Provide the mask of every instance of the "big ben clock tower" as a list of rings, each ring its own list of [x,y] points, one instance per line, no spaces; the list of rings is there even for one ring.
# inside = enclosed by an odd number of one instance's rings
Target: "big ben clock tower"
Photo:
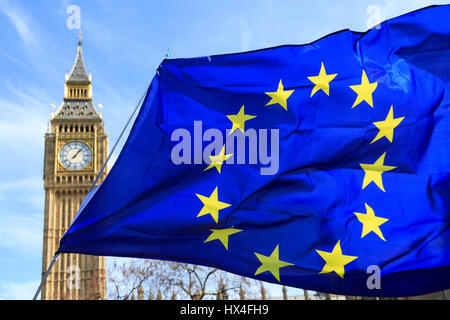
[[[92,99],[92,91],[91,76],[86,73],[82,55],[82,44],[80,35],[74,67],[66,77],[64,92],[64,99],[56,113],[52,114],[51,127],[45,137],[44,174],[45,204],[43,242],[43,258],[42,269],[44,274],[59,246],[59,241],[68,229],[80,205],[87,193],[107,156],[107,135],[104,130],[104,125],[101,115],[97,112]],[[105,299],[106,293],[105,257],[71,254],[62,254],[49,275],[42,289],[41,299]],[[106,174],[106,168],[100,177],[99,182],[103,180]]]

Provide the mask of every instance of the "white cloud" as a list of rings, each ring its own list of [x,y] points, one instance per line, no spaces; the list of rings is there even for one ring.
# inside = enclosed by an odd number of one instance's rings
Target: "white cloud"
[[[24,52],[29,62],[38,70],[45,71],[41,74],[50,75],[54,77],[59,75],[54,66],[55,58],[50,56],[46,50],[46,42],[42,40],[43,32],[30,16],[25,13],[17,4],[6,0],[0,0],[0,12],[6,15],[19,36],[24,46],[25,51]]]
[[[25,204],[29,206],[26,207],[31,207],[36,209],[41,210],[44,203],[43,190],[43,180],[39,177],[28,177],[24,178],[18,179],[12,181],[8,181],[2,180],[0,186],[0,204],[6,200],[13,201],[22,206]],[[1,217],[1,211],[0,214]]]
[[[0,285],[0,300],[27,300],[32,299],[40,283],[40,280],[33,280],[23,283],[11,282],[4,284]]]
[[[109,26],[104,24],[99,23],[92,19],[87,18],[82,12],[82,28],[86,31],[85,33],[89,35],[90,44],[106,52],[111,52],[120,45],[117,34],[114,35],[113,32]],[[109,54],[105,56],[108,60],[110,56]]]
[[[1,222],[0,227],[0,246],[5,248],[35,256],[40,256],[42,247],[42,234],[43,214],[39,213],[21,212],[20,214],[16,212],[6,212],[2,210],[0,213],[0,218]]]
[[[19,180],[9,181],[8,182],[2,181],[2,183],[0,186],[0,193],[4,193],[13,191],[14,192],[22,191],[26,188],[41,188],[43,183],[41,179],[34,178],[30,177]]]
[[[42,250],[42,235],[44,194],[42,186],[42,180],[37,177],[28,177],[9,181],[2,181],[0,185],[0,247],[28,254],[28,255],[39,256]]]
[[[35,35],[31,28],[30,29],[29,23],[21,11],[16,7],[7,1],[1,1],[1,9],[8,17],[14,26],[25,45],[25,46],[36,49],[40,51],[42,50],[39,43],[36,39]]]
[[[46,107],[44,103],[49,95],[23,83],[19,88],[7,82],[3,85],[13,94],[14,99],[0,99],[0,110],[1,114],[0,123],[0,142],[4,150],[6,148],[17,152],[28,153],[24,157],[29,155],[30,148],[37,148],[42,149],[44,140],[43,137],[46,130],[46,126],[49,116],[50,106]],[[36,150],[32,150],[34,155]]]
[[[20,60],[14,57],[13,57],[6,52],[7,51],[2,51],[1,54],[11,61],[23,68],[28,70],[29,72],[31,69],[31,68]]]
[[[381,7],[381,20],[384,21],[409,12],[422,8],[435,4],[444,4],[447,2],[443,0],[417,0],[409,1],[393,0],[389,0],[384,3]]]

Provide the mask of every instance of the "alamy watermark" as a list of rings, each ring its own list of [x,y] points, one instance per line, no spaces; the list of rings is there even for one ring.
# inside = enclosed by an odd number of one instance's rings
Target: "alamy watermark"
[[[373,29],[380,29],[382,20],[381,9],[379,6],[375,5],[371,5],[367,7],[366,12],[369,15],[366,21],[366,24],[368,28]]]
[[[379,266],[377,265],[370,265],[366,270],[367,274],[371,274],[368,278],[366,282],[367,288],[370,290],[377,289],[381,289],[381,270]]]
[[[69,16],[66,21],[66,25],[68,29],[73,30],[71,29],[76,29],[80,30],[81,28],[81,10],[79,6],[75,5],[69,5],[66,10],[66,13],[70,15]]]
[[[275,175],[279,169],[279,129],[247,129],[244,131],[227,129],[225,137],[221,130],[213,128],[208,129],[203,132],[202,121],[194,121],[194,127],[193,134],[188,130],[184,128],[179,128],[173,131],[171,135],[171,141],[178,142],[172,147],[171,158],[172,162],[177,165],[184,164],[212,164],[211,156],[219,156],[224,149],[223,155],[231,155],[222,162],[228,165],[239,164],[260,165],[260,171],[261,175]],[[209,143],[204,147],[204,142]]]
[[[75,289],[80,289],[81,287],[81,270],[79,266],[75,265],[72,265],[68,266],[66,271],[69,275],[69,276],[66,281],[67,288],[70,290]]]

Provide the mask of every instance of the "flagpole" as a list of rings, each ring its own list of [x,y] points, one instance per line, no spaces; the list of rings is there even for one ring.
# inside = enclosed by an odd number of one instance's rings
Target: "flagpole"
[[[140,108],[141,104],[147,93],[150,86],[147,86],[147,88],[137,104],[129,118],[112,148],[106,160],[103,164],[93,183],[88,192],[89,193],[95,186],[99,178],[103,172],[106,166],[114,151],[130,123],[138,109]],[[53,258],[53,259],[44,275],[38,288],[32,300],[36,300],[47,278],[58,258],[60,254],[59,249],[58,249]]]
[[[47,270],[43,277],[41,282],[33,298],[33,300],[36,300],[42,288],[42,287],[46,280],[53,266],[58,259],[59,255],[59,253],[56,253],[51,262],[50,265]]]

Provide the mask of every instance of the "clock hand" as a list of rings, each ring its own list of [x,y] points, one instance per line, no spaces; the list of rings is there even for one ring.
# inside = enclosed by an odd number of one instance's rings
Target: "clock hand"
[[[83,149],[79,149],[77,153],[72,157],[72,160],[76,158],[81,151]]]

